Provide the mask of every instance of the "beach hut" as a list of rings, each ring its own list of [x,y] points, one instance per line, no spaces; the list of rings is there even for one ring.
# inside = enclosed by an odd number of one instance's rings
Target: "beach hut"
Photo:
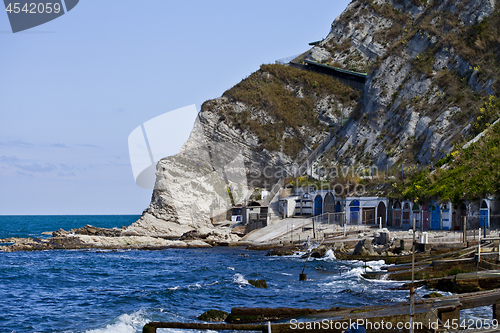
[[[324,213],[335,213],[335,199],[334,195],[330,192],[329,192],[325,195],[324,202],[323,200],[324,205],[323,209]]]
[[[323,214],[323,198],[321,194],[317,194],[315,197],[314,202],[314,216],[320,215]]]
[[[349,203],[349,207],[348,224],[360,224],[360,201],[356,199],[354,200],[353,200]]]
[[[296,215],[305,216],[312,216],[313,214],[313,202],[312,197],[309,193],[305,193],[301,196],[300,196],[298,200],[296,200]]]
[[[253,201],[243,208],[243,222],[246,226],[246,232],[249,232],[253,230],[262,228],[267,226],[269,222],[269,215],[268,206],[262,206],[259,202]]]
[[[496,198],[490,198],[489,203],[489,225],[491,229],[500,229],[500,201]]]
[[[232,208],[231,215],[231,221],[236,222],[240,222],[242,221],[243,211],[243,207],[241,204],[237,204],[236,206]]]
[[[430,203],[428,207],[430,223],[430,228],[433,230],[439,230],[440,228],[440,206],[434,201]]]
[[[422,229],[421,212],[421,208],[419,204],[418,203],[414,203],[412,206],[412,216],[410,222],[410,227],[413,228],[413,218],[415,221],[415,228],[418,229]]]
[[[488,199],[484,199],[481,201],[480,212],[480,227],[482,228],[489,227],[490,206],[489,204],[490,204]]]
[[[393,209],[393,222],[394,220],[393,226],[396,227],[401,227],[401,204],[399,200],[397,200],[394,202]]]
[[[377,223],[381,223],[380,222],[381,219],[382,221],[383,226],[387,226],[387,218],[386,220],[387,214],[387,206],[385,201],[379,200],[379,202],[377,206]]]
[[[377,198],[375,197],[363,197],[365,198],[360,198],[361,200],[361,214],[362,224],[369,225],[369,224],[373,225],[376,224],[376,218]]]
[[[295,215],[296,205],[297,198],[298,199],[300,199],[300,196],[291,196],[289,197],[283,198],[279,200],[279,211],[281,215],[285,218],[291,217]]]
[[[422,226],[422,230],[428,230],[430,229],[429,216],[429,205],[427,204],[423,204],[421,210]]]
[[[387,226],[389,226],[393,227],[394,225],[394,212],[393,207],[394,203],[392,199],[388,202],[387,209]]]
[[[452,225],[451,226],[452,206],[451,202],[445,202],[440,205],[441,213],[441,222],[440,222],[442,231],[443,230],[450,230]]]
[[[465,201],[456,205],[454,205],[454,208],[452,214],[452,229],[455,230],[463,230],[463,223],[464,219],[468,214],[468,206]]]
[[[404,201],[403,204],[402,210],[402,214],[401,225],[402,229],[408,229],[412,227],[411,220],[411,202],[409,201]]]

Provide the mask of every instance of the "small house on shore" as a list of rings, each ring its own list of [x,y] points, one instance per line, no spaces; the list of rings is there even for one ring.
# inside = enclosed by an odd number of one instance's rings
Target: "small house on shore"
[[[258,201],[251,201],[247,206],[243,208],[242,213],[243,213],[242,217],[244,225],[246,225],[246,232],[249,232],[253,230],[263,228],[267,226],[269,222],[268,206],[262,206]]]

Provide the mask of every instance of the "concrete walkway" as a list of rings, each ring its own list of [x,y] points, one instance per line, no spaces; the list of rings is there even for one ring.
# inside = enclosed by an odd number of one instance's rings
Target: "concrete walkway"
[[[312,218],[286,218],[288,219],[275,220],[273,224],[261,229],[254,230],[245,236],[242,240],[255,243],[274,243],[296,241],[301,240],[307,240],[308,236],[311,240],[313,237],[313,223]],[[314,227],[316,235],[316,238],[322,238],[325,233],[342,232],[343,228],[337,225],[315,222]]]

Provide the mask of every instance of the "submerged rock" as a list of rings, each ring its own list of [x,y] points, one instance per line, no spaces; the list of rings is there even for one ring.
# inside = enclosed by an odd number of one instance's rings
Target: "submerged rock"
[[[427,295],[424,295],[423,298],[434,298],[443,297],[443,295],[437,292],[433,292]]]
[[[293,254],[297,251],[295,249],[287,248],[275,248],[277,249],[273,249],[266,254],[266,256],[286,256],[295,255]]]
[[[304,254],[301,258],[306,258],[310,257],[315,258],[321,258],[325,257],[326,253],[331,249],[331,247],[323,245],[316,248],[312,249],[312,251],[309,255],[309,253]]]
[[[265,279],[258,280],[254,280],[250,279],[249,278],[248,283],[255,287],[260,288],[267,288],[267,283]]]
[[[231,308],[231,314],[227,317],[226,322],[231,323],[251,323],[267,321],[278,320],[289,318],[297,318],[295,317],[310,315],[326,311],[328,310],[319,310],[304,308],[305,309],[289,308]],[[338,311],[341,308],[329,309]]]
[[[211,309],[205,312],[201,315],[197,317],[200,321],[201,320],[209,322],[221,322],[226,320],[226,319],[229,315],[230,314],[224,311]]]

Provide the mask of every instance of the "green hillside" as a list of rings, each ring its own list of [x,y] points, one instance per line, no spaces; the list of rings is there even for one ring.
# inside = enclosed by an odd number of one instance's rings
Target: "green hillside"
[[[430,199],[450,200],[454,202],[475,199],[500,192],[500,122],[489,129],[486,135],[475,143],[465,149],[461,148],[454,151],[435,165],[435,171],[425,170],[402,182],[394,184],[395,194],[399,194],[405,198],[421,202]]]

